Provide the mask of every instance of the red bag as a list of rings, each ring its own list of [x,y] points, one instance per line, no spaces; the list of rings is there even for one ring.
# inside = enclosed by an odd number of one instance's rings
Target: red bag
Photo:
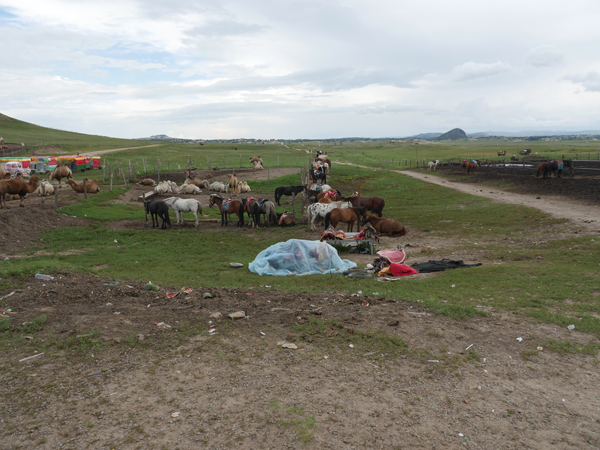
[[[390,268],[391,274],[394,276],[408,276],[413,275],[418,273],[419,272],[415,269],[405,264],[399,264],[393,263],[389,266]]]

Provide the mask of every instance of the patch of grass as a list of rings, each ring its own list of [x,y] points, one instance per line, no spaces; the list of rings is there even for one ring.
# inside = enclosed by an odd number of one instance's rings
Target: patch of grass
[[[43,314],[35,318],[30,322],[25,322],[22,329],[23,333],[32,334],[43,330],[44,325],[47,320],[47,315]]]
[[[293,330],[299,333],[301,338],[307,342],[324,343],[335,343],[340,347],[346,347],[351,343],[357,351],[363,352],[369,352],[373,353],[373,358],[378,358],[382,355],[391,356],[398,356],[401,354],[406,354],[408,350],[408,346],[402,338],[390,335],[381,330],[369,331],[359,331],[343,327],[340,323],[333,320],[324,321],[310,317],[308,321],[302,324],[294,324]],[[344,348],[344,352],[348,352]]]
[[[596,356],[600,349],[600,342],[590,340],[587,344],[582,346],[577,344],[575,344],[568,340],[560,340],[548,339],[541,342],[541,344],[545,350],[557,353],[562,355],[569,354],[582,354]]]

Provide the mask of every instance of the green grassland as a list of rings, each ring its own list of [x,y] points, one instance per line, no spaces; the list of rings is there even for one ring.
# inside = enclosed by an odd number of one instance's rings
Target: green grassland
[[[309,140],[305,144],[272,142],[260,143],[230,143],[180,144],[166,144],[158,148],[140,148],[106,155],[102,158],[113,168],[116,162],[122,168],[131,162],[140,174],[155,174],[158,170],[158,160],[160,160],[161,173],[176,170],[189,166],[200,169],[225,168],[250,168],[249,157],[259,156],[263,159],[265,168],[284,167],[303,167],[316,156],[316,150],[323,150],[333,162],[341,161],[359,165],[391,169],[400,169],[414,167],[418,162],[421,166],[427,161],[434,159],[446,161],[468,158],[499,160],[504,158],[496,156],[498,151],[506,150],[507,154],[506,159],[526,147],[531,148],[533,157],[540,158],[589,158],[598,159],[600,155],[600,141],[573,141],[521,142],[485,139],[476,141],[458,141],[428,142],[416,144],[409,142],[391,142],[382,140],[370,141],[346,141],[341,145]]]
[[[240,233],[232,229],[215,228],[205,232],[193,229],[155,230],[111,230],[106,222],[125,219],[144,220],[140,204],[114,205],[107,203],[126,191],[122,187],[94,196],[79,204],[62,208],[61,213],[100,220],[92,226],[53,230],[45,235],[36,248],[26,251],[30,255],[40,250],[53,256],[9,259],[0,263],[1,289],[10,287],[9,276],[26,277],[39,271],[49,273],[82,270],[100,274],[93,267],[107,265],[100,275],[116,279],[133,278],[171,286],[222,287],[255,287],[268,284],[279,290],[304,291],[357,291],[422,303],[438,313],[460,318],[486,314],[486,311],[504,311],[562,325],[576,322],[578,330],[591,332],[600,337],[600,307],[594,294],[600,285],[598,260],[599,242],[587,236],[569,239],[552,239],[553,234],[567,227],[563,220],[554,219],[537,210],[516,205],[496,204],[487,199],[458,193],[392,172],[341,166],[336,168],[336,183],[349,192],[360,186],[365,195],[385,192],[387,216],[395,217],[414,230],[430,229],[428,235],[457,242],[450,250],[467,253],[489,262],[481,267],[444,272],[431,278],[403,280],[385,285],[373,279],[351,280],[338,275],[298,277],[260,277],[245,270],[230,269],[229,262],[250,263],[260,251],[277,242],[297,237],[298,229],[261,228]],[[294,174],[274,181],[267,192],[266,182],[255,183],[253,194],[271,194],[274,185],[293,183]],[[540,236],[550,241],[543,247],[534,243]],[[217,210],[205,208],[205,213],[217,218]],[[161,270],[156,270],[156,254],[160,254]],[[451,256],[447,254],[433,254],[433,260]]]

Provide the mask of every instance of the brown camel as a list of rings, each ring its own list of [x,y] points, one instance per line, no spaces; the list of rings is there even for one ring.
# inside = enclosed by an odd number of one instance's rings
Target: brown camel
[[[231,174],[228,174],[229,188],[231,193],[238,195],[240,194],[240,188],[238,180],[235,174],[235,173]]]
[[[87,193],[100,193],[101,191],[98,186],[98,183],[96,179],[93,179],[91,182],[86,176],[85,180]],[[72,179],[69,179],[67,182],[75,192],[80,193],[84,193],[84,189],[83,180],[81,184],[76,182]]]
[[[22,176],[19,175],[13,179],[9,180],[0,181],[0,210],[3,204],[8,210],[9,209],[6,203],[6,194],[19,195],[21,200],[19,206],[24,207],[23,200],[28,193],[33,193],[38,187],[39,180],[37,176],[32,176],[27,183]]]
[[[149,178],[146,178],[135,184],[139,186],[145,185],[143,186],[156,186],[157,183],[153,180]]]
[[[72,179],[72,172],[70,168],[64,164],[61,164],[56,167],[50,174],[48,178],[50,181],[56,179],[58,180],[59,184],[59,188],[61,188],[61,179],[63,178]]]
[[[193,177],[187,177],[184,183],[185,184],[189,184],[194,185],[200,188],[204,188],[206,187],[202,180],[199,178],[195,176]]]

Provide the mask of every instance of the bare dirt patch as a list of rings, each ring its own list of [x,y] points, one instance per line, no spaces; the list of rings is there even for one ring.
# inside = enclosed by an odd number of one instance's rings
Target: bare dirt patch
[[[89,444],[96,448],[331,448],[509,448],[577,448],[599,445],[597,402],[598,366],[585,356],[559,356],[547,350],[535,350],[543,338],[568,339],[583,347],[590,336],[514,318],[493,315],[462,322],[430,314],[418,305],[371,295],[329,292],[314,294],[275,292],[259,286],[255,289],[197,289],[167,300],[165,291],[177,291],[179,287],[161,287],[159,292],[145,291],[141,282],[104,280],[88,275],[72,274],[50,281],[28,280],[9,302],[24,323],[44,314],[49,318],[36,340],[0,356],[3,368],[2,448],[29,448],[41,443],[53,448],[80,448]],[[17,360],[40,353],[52,334],[62,341],[72,340],[72,348],[47,348],[44,355],[21,363]],[[76,341],[88,342],[91,329],[99,330],[98,345],[78,354]],[[300,329],[313,319],[336,322],[315,333]],[[210,318],[211,313],[227,314],[242,310],[248,317],[238,321]],[[298,349],[283,349],[278,341],[295,343]],[[159,328],[156,323],[164,322],[172,328]]]

